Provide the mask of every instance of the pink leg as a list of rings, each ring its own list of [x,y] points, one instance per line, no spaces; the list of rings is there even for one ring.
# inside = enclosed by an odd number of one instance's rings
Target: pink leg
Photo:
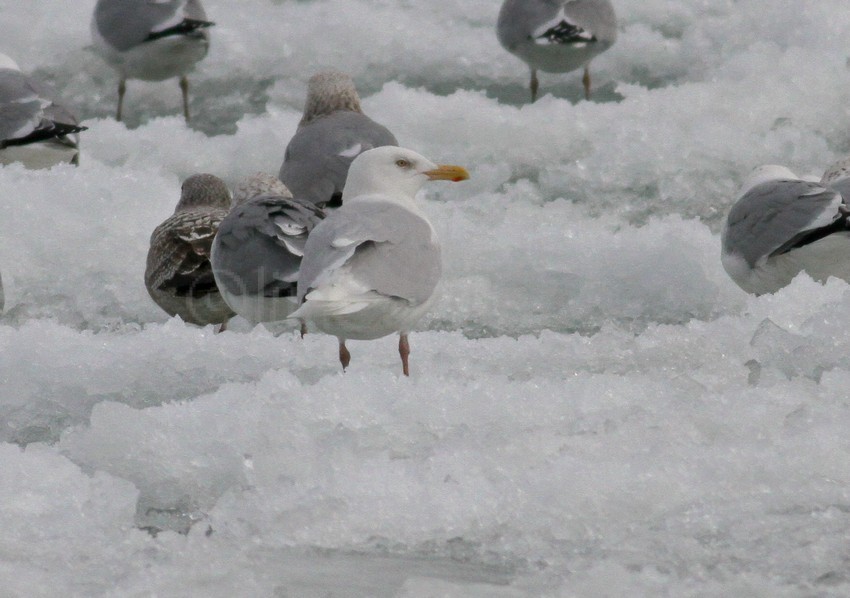
[[[351,360],[351,356],[345,345],[345,339],[339,338],[339,359],[344,371],[346,370]]]
[[[126,80],[122,78],[119,83],[118,92],[118,104],[116,114],[116,120],[120,122],[122,119],[122,112],[123,106],[124,96],[126,92]]]
[[[190,121],[189,104],[188,92],[189,90],[189,83],[187,77],[182,75],[179,83],[182,94],[184,114],[185,121],[188,123]]]
[[[531,96],[531,101],[533,104],[536,100],[539,86],[539,82],[537,77],[537,73],[536,69],[532,69],[531,72],[530,86]]]
[[[220,333],[226,331],[227,329],[227,325],[229,321],[229,318],[221,323],[216,333]]]
[[[586,100],[590,100],[591,96],[591,79],[589,70],[589,66],[585,66],[584,73],[582,80],[584,87]]]
[[[306,322],[302,320],[301,322],[300,331],[300,336],[303,340],[304,337],[307,333],[307,327]]]
[[[409,376],[409,367],[408,358],[410,353],[410,349],[408,339],[408,335],[405,333],[401,333],[399,339],[399,353],[402,361],[403,373],[405,376]]]

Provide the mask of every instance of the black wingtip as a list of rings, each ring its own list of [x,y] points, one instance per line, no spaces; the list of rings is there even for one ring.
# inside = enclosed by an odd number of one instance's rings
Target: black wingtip
[[[160,31],[152,32],[149,34],[145,41],[152,41],[172,36],[189,35],[198,30],[215,26],[214,22],[196,19],[186,18],[178,24]]]
[[[16,146],[23,146],[51,139],[63,138],[68,135],[74,134],[88,129],[88,127],[64,123],[49,121],[43,121],[41,126],[25,137],[0,141],[0,149]]]
[[[553,44],[568,45],[573,44],[583,44],[597,42],[596,36],[581,27],[575,25],[563,19],[556,25],[536,36],[533,40]]]

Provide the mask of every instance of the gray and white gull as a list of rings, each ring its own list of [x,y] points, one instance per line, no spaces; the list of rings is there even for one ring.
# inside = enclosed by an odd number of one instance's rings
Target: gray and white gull
[[[498,17],[497,26],[497,37],[504,48],[527,63],[531,70],[530,89],[532,103],[536,100],[539,86],[537,71],[563,73],[584,67],[583,82],[586,100],[591,98],[591,81],[589,64],[592,59],[612,46],[617,39],[617,22],[614,10],[609,0],[505,0]]]
[[[217,286],[226,302],[235,312],[253,323],[282,321],[297,309],[296,286],[301,259],[308,234],[324,216],[324,212],[311,202],[297,198],[275,176],[265,173],[257,173],[238,185],[234,192],[233,207],[221,223],[212,246],[211,263]]]
[[[120,74],[116,120],[121,120],[127,79],[158,81],[178,77],[182,95],[184,116],[188,123],[190,119],[189,104],[189,85],[187,75],[207,53],[209,45],[209,33],[205,30],[214,24],[207,19],[200,0],[98,0],[94,10],[91,26],[92,36],[96,50]]]
[[[847,192],[850,188],[840,170],[828,170],[821,183],[802,179],[783,166],[766,165],[756,168],[743,184],[736,201],[730,210],[722,234],[722,264],[729,275],[743,290],[755,294],[773,293],[790,283],[797,274],[804,271],[815,280],[824,281],[832,275],[850,282],[850,226],[848,222],[848,206],[839,189]]]
[[[347,339],[370,340],[398,332],[403,375],[409,375],[409,332],[433,303],[437,284],[441,276],[441,251],[435,230],[413,198],[425,182],[432,180],[462,181],[470,177],[466,170],[455,165],[438,165],[412,150],[396,147],[380,147],[361,153],[351,164],[340,208],[332,212],[313,229],[307,239],[298,280],[298,298],[300,306],[291,317],[313,322],[321,331],[338,337],[340,361],[344,370],[350,364],[350,354],[345,344]]]
[[[62,163],[78,164],[79,160],[79,144],[78,133],[87,128],[79,125],[76,117],[65,108],[46,97],[46,92],[34,81],[22,73],[16,63],[8,56],[0,53],[0,164],[20,162],[29,168],[45,168]]]

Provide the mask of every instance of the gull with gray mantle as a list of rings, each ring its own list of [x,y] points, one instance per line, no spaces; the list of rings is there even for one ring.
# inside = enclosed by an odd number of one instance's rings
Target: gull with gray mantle
[[[216,285],[210,262],[211,247],[220,223],[227,214],[231,203],[230,193],[223,181],[211,174],[195,174],[183,181],[180,199],[173,214],[152,232],[145,273],[145,285],[152,299],[170,316],[179,315],[184,321],[199,325],[220,324],[223,331],[227,322],[234,314],[222,297]]]
[[[87,128],[78,125],[78,121],[68,110],[49,99],[36,83],[21,72],[17,64],[8,56],[0,53],[0,164],[22,163],[29,168],[45,168],[62,163],[79,164],[78,133]]]
[[[532,102],[536,101],[539,84],[536,71],[563,73],[584,67],[583,83],[586,99],[590,100],[591,84],[589,64],[592,59],[612,46],[617,38],[617,24],[615,12],[609,0],[505,0],[498,17],[497,34],[499,41],[504,48],[527,63],[531,70],[530,89]]]
[[[120,75],[116,120],[121,120],[127,78],[158,82],[179,76],[185,121],[190,121],[187,74],[208,53],[209,35],[206,29],[214,24],[207,19],[200,0],[98,0],[94,12],[91,25],[92,37],[97,51]]]
[[[729,275],[743,290],[755,294],[773,293],[790,283],[797,274],[804,271],[815,280],[824,281],[832,275],[850,282],[850,231],[848,225],[848,207],[838,189],[846,182],[838,169],[833,176],[828,170],[821,183],[801,179],[784,166],[767,165],[756,168],[742,186],[738,198],[729,213],[722,235],[722,264]]]
[[[282,321],[296,309],[296,286],[301,259],[308,234],[324,216],[324,212],[309,201],[294,197],[286,186],[272,175],[260,172],[248,178],[235,189],[232,208],[220,225],[212,246],[211,262],[216,284],[226,302],[235,312],[253,323]]]
[[[321,207],[338,207],[350,164],[361,153],[369,149],[382,146],[398,146],[397,141],[390,131],[364,114],[360,104],[360,99],[351,77],[344,73],[333,71],[317,73],[309,80],[307,97],[302,118],[294,135],[286,148],[284,160],[279,172],[279,178],[297,198],[308,200]]]
[[[395,147],[382,147],[363,152],[352,163],[339,209],[332,212],[314,228],[307,239],[298,280],[298,296],[300,307],[290,317],[311,321],[321,330],[338,338],[340,361],[344,370],[349,366],[350,354],[345,344],[347,339],[364,340],[377,339],[397,331],[400,335],[398,348],[404,376],[409,376],[409,348],[408,333],[436,299],[434,292],[441,275],[441,251],[434,228],[414,200],[414,196],[424,183],[430,180],[462,181],[469,178],[467,171],[459,166],[435,164],[412,150]]]

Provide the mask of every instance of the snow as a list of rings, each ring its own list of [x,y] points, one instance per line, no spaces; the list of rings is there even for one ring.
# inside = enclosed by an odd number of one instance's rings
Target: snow
[[[25,71],[54,87],[83,120],[81,166],[30,172],[17,164],[0,168],[0,261],[6,304],[0,328],[0,595],[13,596],[537,597],[542,596],[846,596],[850,591],[850,330],[850,286],[835,279],[822,286],[803,275],[775,295],[747,297],[720,266],[720,225],[741,181],[759,164],[775,163],[814,177],[850,151],[850,72],[847,65],[850,16],[843,0],[618,2],[619,42],[592,63],[596,101],[583,102],[579,74],[541,76],[541,100],[526,106],[528,69],[495,41],[498,0],[442,0],[439,5],[405,0],[204,0],[213,27],[211,53],[190,78],[194,123],[182,123],[178,82],[128,82],[124,124],[113,122],[116,78],[87,48],[92,1],[0,0],[2,47]],[[390,128],[402,143],[438,162],[464,164],[473,176],[467,183],[427,185],[421,200],[443,243],[442,299],[411,336],[411,378],[402,378],[394,338],[350,343],[352,367],[340,373],[334,338],[271,332],[238,319],[223,335],[167,318],[146,295],[142,277],[149,234],[174,209],[183,177],[209,171],[231,183],[259,170],[276,172],[298,121],[309,76],[329,66],[351,72],[367,113]]]

